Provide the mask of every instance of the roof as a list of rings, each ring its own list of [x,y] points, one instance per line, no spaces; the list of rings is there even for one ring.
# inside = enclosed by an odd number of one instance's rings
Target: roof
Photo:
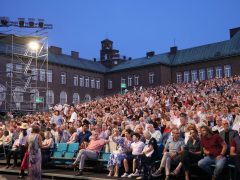
[[[58,55],[51,53],[49,53],[48,59],[49,63],[54,63],[62,65],[64,65],[72,67],[81,69],[86,70],[103,73],[106,72],[107,68],[100,63],[101,62],[96,62],[81,58],[77,59],[72,58],[70,55],[66,55],[62,54],[63,55]]]
[[[211,44],[201,46],[187,49],[179,50],[173,60],[172,65],[179,65],[183,64],[192,63],[200,61],[213,60],[229,56],[240,55],[240,32],[236,33],[234,37],[233,37],[229,40]]]
[[[240,55],[240,31],[239,31],[229,40],[205,45],[186,49],[180,50],[178,50],[176,54],[173,55],[169,53],[169,52],[156,55],[150,58],[145,57],[131,60],[132,61],[127,61],[116,66],[109,70],[108,72],[120,71],[125,69],[141,67],[151,65],[157,64],[161,64],[165,65],[172,66],[187,64],[194,63],[202,61],[210,60],[214,60],[225,57],[231,56]]]
[[[107,38],[103,40],[102,39],[101,43],[105,42],[109,42],[113,43],[113,41],[112,41]]]
[[[238,31],[230,40],[214,43],[196,47],[186,49],[178,50],[177,53],[173,55],[168,52],[156,55],[150,58],[144,57],[125,61],[114,67],[110,69],[107,68],[99,62],[96,62],[89,60],[81,58],[77,59],[72,58],[70,55],[64,55],[66,54],[57,55],[49,52],[49,57],[48,59],[50,63],[54,63],[72,67],[90,71],[102,73],[113,72],[121,71],[122,70],[141,67],[158,64],[162,64],[168,66],[174,66],[187,64],[199,62],[219,59],[224,57],[240,55],[240,31]],[[0,45],[0,50],[5,48],[3,46],[1,49],[1,43]],[[105,39],[107,42],[111,40]]]
[[[167,53],[162,54],[156,55],[150,58],[145,58],[147,57],[141,58],[130,60],[128,60],[122,63],[117,66],[114,67],[107,72],[111,72],[118,71],[126,69],[137,68],[139,67],[151,65],[158,64],[170,65],[171,60],[172,56]]]

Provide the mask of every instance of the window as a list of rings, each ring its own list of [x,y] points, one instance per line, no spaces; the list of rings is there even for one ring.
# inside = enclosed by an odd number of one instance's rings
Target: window
[[[15,103],[19,103],[23,102],[23,95],[24,89],[22,87],[18,87],[18,85],[14,90],[13,95],[14,93],[13,98]]]
[[[222,78],[222,67],[219,66],[215,68],[216,72],[216,78]]]
[[[52,82],[52,70],[48,70],[47,73],[47,82]]]
[[[62,105],[67,103],[67,93],[64,91],[63,90],[60,94],[60,104],[62,104]]]
[[[154,82],[154,75],[155,77],[154,72],[149,72],[149,84],[153,84]]]
[[[84,77],[82,76],[81,75],[79,79],[80,83],[79,81],[80,87],[84,87]]]
[[[208,68],[207,69],[207,78],[210,79],[214,78],[214,71],[212,67]]]
[[[128,76],[128,85],[129,87],[132,86],[132,76]]]
[[[21,73],[22,71],[22,65],[20,64],[16,64],[16,71],[17,73]]]
[[[200,69],[199,72],[199,79],[200,81],[204,81],[205,79],[205,69]]]
[[[33,68],[35,69],[32,69],[32,74],[31,72],[32,78],[32,80],[38,80],[38,73],[37,69]]]
[[[79,94],[78,93],[74,93],[73,96],[73,104],[78,104],[80,101]]]
[[[112,89],[112,80],[108,80],[108,89]]]
[[[140,75],[136,74],[134,76],[134,85],[137,86],[139,85],[139,76]]]
[[[74,75],[73,78],[73,82],[74,86],[78,86],[78,75]]]
[[[61,84],[66,84],[66,74],[67,73],[63,72],[61,74]]]
[[[6,97],[6,90],[5,85],[4,87],[1,83],[0,85],[0,102],[4,101]]]
[[[96,79],[96,89],[100,89],[100,79]]]
[[[48,90],[46,93],[46,99],[47,97],[46,102],[48,105],[54,104],[54,92],[52,90]]]
[[[7,63],[6,66],[6,76],[8,77],[12,77],[13,68],[13,64],[11,63]]]
[[[188,83],[189,81],[189,71],[184,71],[184,83]]]
[[[91,101],[91,96],[88,94],[86,94],[85,97],[85,101],[87,102]]]
[[[92,78],[91,81],[91,88],[95,88],[95,79]]]
[[[40,78],[39,76],[40,80],[41,81],[45,81],[45,70],[44,69],[40,69]]]
[[[126,84],[126,79],[122,77],[121,78],[121,84]]]
[[[225,65],[224,68],[224,76],[226,77],[230,77],[231,75],[231,65]]]
[[[88,88],[89,88],[89,77],[85,77],[85,87]]]
[[[177,83],[182,83],[182,73],[181,72],[177,72]]]
[[[191,73],[192,78],[192,82],[195,82],[197,79],[197,70],[192,70]]]
[[[30,102],[32,103],[36,103],[36,98],[40,97],[39,96],[39,91],[36,89],[32,89],[30,92]]]

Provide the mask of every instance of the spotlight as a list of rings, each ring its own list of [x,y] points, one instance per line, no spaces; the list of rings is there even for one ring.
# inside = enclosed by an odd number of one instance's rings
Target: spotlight
[[[19,27],[24,27],[25,21],[24,23],[25,19],[26,18],[18,18],[19,23]]]
[[[6,26],[8,25],[9,19],[8,17],[0,17],[0,19],[1,25]]]
[[[34,23],[35,19],[33,18],[28,18],[29,26],[31,28],[33,28],[34,27]]]
[[[39,43],[35,41],[33,41],[28,44],[28,45],[31,50],[38,50],[39,48]]]
[[[43,28],[44,26],[44,19],[38,19],[38,24],[40,28]]]

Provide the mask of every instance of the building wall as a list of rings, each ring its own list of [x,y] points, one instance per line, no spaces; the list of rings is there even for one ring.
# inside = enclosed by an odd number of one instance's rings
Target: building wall
[[[53,71],[53,82],[48,84],[48,89],[53,90],[54,94],[54,103],[60,103],[60,95],[61,91],[67,92],[67,103],[72,103],[74,93],[78,93],[80,96],[80,101],[83,101],[87,94],[91,96],[91,98],[113,94],[121,91],[121,77],[125,78],[126,80],[127,89],[129,90],[133,89],[134,85],[134,75],[139,75],[139,82],[138,87],[140,86],[147,87],[152,86],[163,85],[169,83],[176,83],[176,73],[181,72],[183,77],[183,72],[185,71],[198,70],[204,68],[212,67],[221,66],[223,70],[223,77],[224,75],[224,65],[231,65],[231,75],[240,75],[240,56],[226,58],[213,60],[212,60],[190,64],[182,65],[171,67],[163,65],[151,65],[132,69],[128,69],[122,70],[118,72],[109,72],[105,74],[93,72],[85,70],[64,66],[57,64],[53,64],[49,63],[48,69]],[[8,80],[9,83],[10,78],[6,76],[6,64],[11,62],[11,57],[0,56],[0,63],[1,61],[0,70],[0,84],[5,85]],[[88,76],[89,78],[89,87],[80,87],[79,82],[79,75]],[[100,79],[100,89],[91,88],[91,77]],[[61,79],[61,73],[66,71],[66,84],[63,85],[60,83]],[[150,71],[154,73],[154,83],[152,84],[149,83],[149,75]],[[78,86],[74,86],[73,79],[73,75],[78,75]],[[132,76],[132,85],[130,88],[128,85],[128,76]],[[108,80],[112,80],[113,85],[112,89],[108,89]],[[38,81],[40,87],[47,83]],[[46,93],[42,93],[40,96],[46,97]],[[1,111],[4,107],[4,102],[0,107]],[[23,99],[29,100],[29,95]],[[9,98],[10,94],[6,97]],[[207,73],[205,76],[207,77]],[[47,80],[47,74],[46,77]]]
[[[134,85],[134,75],[137,74],[139,75],[139,83],[138,87],[141,86],[145,87],[152,86],[156,86],[161,84],[165,84],[170,81],[170,78],[169,78],[171,75],[170,71],[170,67],[165,66],[161,65],[150,65],[152,66],[147,66],[139,68],[131,69],[127,69],[122,71],[110,73],[107,73],[105,76],[104,87],[104,95],[111,94],[122,91],[121,90],[120,86],[121,84],[121,79],[123,76],[126,80],[127,88],[129,90],[133,89]],[[152,84],[149,83],[149,74],[150,72],[154,72],[154,83]],[[133,84],[130,88],[128,85],[128,77],[129,75],[133,77]],[[113,84],[113,88],[112,89],[108,89],[108,80],[112,80]]]
[[[183,72],[185,71],[198,70],[199,73],[199,69],[204,69],[206,70],[205,72],[207,73],[207,68],[212,67],[214,68],[218,66],[221,66],[223,70],[223,78],[224,76],[224,65],[231,65],[231,74],[234,75],[240,75],[240,56],[235,56],[237,57],[231,57],[227,58],[219,59],[208,61],[195,63],[193,64],[181,65],[174,67],[173,66],[171,72],[172,78],[172,82],[175,83],[177,82],[177,77],[176,79],[177,73],[177,72],[181,72],[183,77]],[[215,70],[214,71],[214,77],[215,75]],[[207,78],[207,74],[206,75]]]

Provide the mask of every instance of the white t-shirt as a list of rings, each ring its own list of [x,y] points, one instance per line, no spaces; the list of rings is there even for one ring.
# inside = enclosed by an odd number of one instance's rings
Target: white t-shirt
[[[145,145],[142,141],[137,141],[139,142],[134,142],[131,144],[132,154],[133,155],[137,155],[141,154]]]
[[[159,142],[162,136],[161,132],[159,130],[155,130],[154,133],[151,133],[150,131],[151,137],[155,138],[157,142]]]
[[[70,122],[75,122],[77,119],[77,113],[75,112],[74,111],[71,115],[71,117],[69,121]]]

